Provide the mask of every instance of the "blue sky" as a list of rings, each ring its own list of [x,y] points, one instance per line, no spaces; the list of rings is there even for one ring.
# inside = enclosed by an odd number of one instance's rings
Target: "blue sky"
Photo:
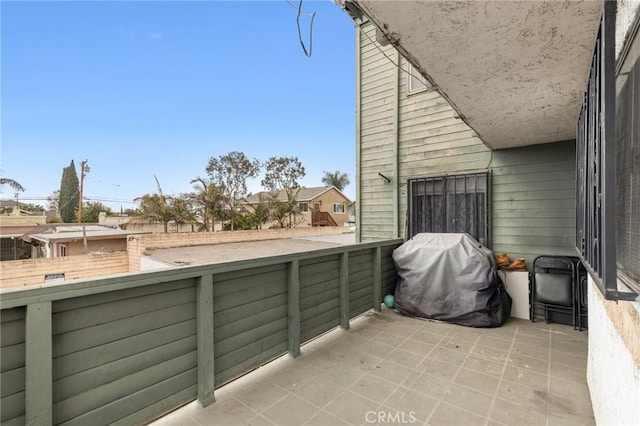
[[[355,182],[355,40],[353,22],[331,1],[305,1],[303,10],[315,13],[312,57],[307,59],[300,46],[296,25],[296,12],[287,2],[160,2],[1,2],[2,175],[19,181],[28,190],[20,195],[21,200],[47,205],[43,199],[59,187],[62,170],[73,159],[77,166],[86,158],[91,169],[85,180],[85,199],[128,200],[156,190],[154,173],[168,195],[192,190],[189,181],[197,175],[206,176],[207,159],[238,150],[264,161],[271,156],[298,156],[307,170],[304,186],[319,186],[323,170],[341,170]],[[112,201],[104,203],[116,209],[133,206],[124,202]],[[14,190],[4,185],[0,198],[13,198]],[[307,37],[309,18],[303,15],[303,37]],[[259,179],[249,185],[253,192],[261,190]],[[354,183],[344,191],[354,199]]]

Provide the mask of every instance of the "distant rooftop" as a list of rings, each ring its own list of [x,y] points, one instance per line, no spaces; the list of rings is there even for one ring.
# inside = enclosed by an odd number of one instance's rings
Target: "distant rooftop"
[[[350,199],[336,188],[332,186],[321,186],[323,187],[300,188],[296,198],[297,202],[307,202],[314,199],[333,188],[341,194],[348,200]],[[276,196],[278,201],[287,201],[287,197],[286,193],[283,189],[282,191],[265,191],[259,192],[250,196],[245,199],[246,203],[251,204],[256,204],[260,202],[261,195],[265,201],[270,197]]]

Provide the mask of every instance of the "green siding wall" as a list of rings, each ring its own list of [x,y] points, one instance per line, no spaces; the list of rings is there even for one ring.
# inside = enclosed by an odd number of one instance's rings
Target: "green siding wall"
[[[490,170],[492,175],[492,244],[494,251],[505,251],[512,257],[525,257],[529,263],[539,254],[572,254],[575,229],[575,155],[573,142],[564,142],[496,151],[487,148],[477,134],[460,119],[447,100],[431,89],[418,93],[408,94],[408,62],[391,47],[374,46],[375,28],[367,22],[360,26],[359,45],[359,139],[358,179],[360,211],[359,232],[361,242],[404,235],[407,205],[407,181],[412,178]],[[397,220],[394,214],[394,191],[396,185],[398,192]],[[395,66],[388,58],[397,59],[401,69],[393,79]],[[379,176],[379,172],[391,178],[392,182],[388,184]],[[397,149],[398,163],[394,168],[394,153]]]
[[[0,390],[1,394],[0,405],[0,421],[1,425],[10,424],[20,425],[25,424],[25,308],[15,308],[1,311],[0,320]]]

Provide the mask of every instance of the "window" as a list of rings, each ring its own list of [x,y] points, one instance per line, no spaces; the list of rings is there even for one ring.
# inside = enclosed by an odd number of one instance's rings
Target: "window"
[[[620,64],[616,78],[616,113],[615,117],[616,151],[616,212],[615,216],[616,254],[617,266],[620,278],[631,287],[638,291],[640,282],[640,140],[640,32],[640,18],[638,18],[635,33],[629,38],[630,42],[628,47],[620,58]]]
[[[414,179],[408,181],[409,191],[408,207],[409,211],[409,220],[408,239],[421,232],[447,233],[467,233],[484,245],[489,245],[489,184],[489,174],[485,172],[472,174]]]
[[[411,63],[409,63],[408,93],[410,94],[425,91],[427,88],[427,82],[425,78],[421,75],[419,71],[415,69]]]
[[[67,247],[64,245],[60,245],[59,247],[60,253],[60,257],[68,256],[67,255]]]
[[[633,176],[638,170],[638,114],[640,104],[638,94],[637,41],[633,42],[621,57],[617,78],[615,67],[615,2],[604,2],[600,27],[597,35],[587,87],[578,121],[577,138],[576,246],[582,261],[605,298],[612,300],[633,300],[637,297],[640,266],[637,256],[637,237],[640,227],[637,218],[639,212],[637,178]],[[619,287],[619,281],[628,285]]]
[[[298,205],[299,210],[301,213],[305,213],[309,212],[309,203],[307,202],[300,202]]]
[[[345,208],[344,204],[340,203],[334,203],[333,208],[333,212],[336,213],[345,213]]]

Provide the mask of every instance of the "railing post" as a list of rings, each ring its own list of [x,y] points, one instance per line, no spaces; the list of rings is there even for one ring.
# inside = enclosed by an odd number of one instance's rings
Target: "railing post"
[[[52,390],[53,386],[52,371],[52,302],[40,302],[27,305],[25,327],[25,425],[51,425],[53,421],[52,412]]]
[[[339,277],[340,299],[340,327],[346,330],[350,329],[350,319],[349,296],[349,285],[348,279],[349,275],[348,264],[348,252],[344,252],[340,254],[340,273]]]
[[[214,390],[215,386],[214,351],[214,326],[213,303],[213,275],[206,275],[196,278],[196,305],[197,349],[198,400],[201,406],[205,407],[211,404],[215,401]]]
[[[298,260],[293,260],[289,263],[288,278],[288,347],[289,353],[292,357],[296,357],[300,355],[301,334],[300,315],[300,293],[299,270],[299,264]]]
[[[382,290],[381,267],[381,247],[377,246],[374,250],[373,255],[373,309],[378,312],[381,311]]]

